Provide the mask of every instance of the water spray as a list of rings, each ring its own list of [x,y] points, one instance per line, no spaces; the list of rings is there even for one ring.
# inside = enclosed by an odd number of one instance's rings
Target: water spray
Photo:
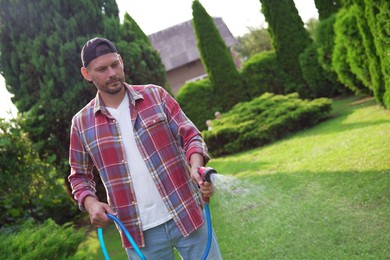
[[[212,228],[210,212],[209,205],[210,197],[201,196],[204,203],[204,206],[208,231],[208,237],[205,250],[201,260],[206,260],[210,250],[212,239]],[[136,252],[140,259],[144,260],[146,259],[126,228],[120,220],[111,214],[106,214],[110,219],[117,223],[124,233]],[[199,167],[198,172],[204,181],[212,183],[214,178],[212,174],[217,174],[216,170],[210,167]],[[102,228],[98,228],[97,230],[99,242],[104,256],[106,260],[110,260],[104,241]]]

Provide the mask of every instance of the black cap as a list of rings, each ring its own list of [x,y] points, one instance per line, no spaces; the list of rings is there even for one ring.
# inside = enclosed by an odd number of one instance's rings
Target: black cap
[[[87,67],[90,62],[96,58],[105,54],[112,53],[117,53],[117,52],[116,48],[112,42],[106,39],[97,37],[92,39],[85,43],[85,44],[82,49],[81,54],[81,59],[84,67]]]

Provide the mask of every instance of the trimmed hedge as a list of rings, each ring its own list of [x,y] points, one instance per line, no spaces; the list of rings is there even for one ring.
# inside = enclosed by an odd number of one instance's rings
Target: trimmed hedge
[[[221,111],[221,107],[217,106],[215,100],[214,88],[208,78],[200,81],[186,83],[179,91],[176,96],[176,99],[187,116],[197,127],[201,131],[207,129],[206,120],[214,118],[214,113],[217,111]]]
[[[307,97],[315,98],[322,97],[333,97],[337,92],[336,85],[328,79],[330,77],[327,72],[323,69],[318,61],[317,46],[314,42],[306,48],[304,52],[300,54],[299,59],[303,76],[308,86],[305,90]]]
[[[213,130],[201,132],[208,146],[211,156],[218,156],[236,153],[253,148],[258,147],[282,138],[289,134],[306,128],[314,125],[320,121],[326,118],[331,110],[332,101],[327,98],[321,98],[309,101],[300,99],[297,93],[293,93],[288,95],[278,95],[266,93],[248,102],[237,104],[234,108],[227,113],[222,115],[222,119],[213,120]]]
[[[241,72],[241,76],[246,80],[248,88],[248,92],[251,99],[257,97],[262,94],[269,92],[277,94],[283,94],[284,90],[283,86],[285,85],[284,79],[287,78],[285,74],[281,69],[278,63],[277,58],[275,51],[264,51],[266,52],[261,52],[254,55],[244,63]]]
[[[21,226],[21,230],[9,232],[5,229],[1,230],[0,235],[0,258],[9,260],[36,259],[70,259],[76,253],[78,246],[84,238],[84,229],[75,230],[71,224],[66,224],[62,226],[57,225],[53,220],[49,219],[40,225],[36,225],[33,221],[28,221]]]

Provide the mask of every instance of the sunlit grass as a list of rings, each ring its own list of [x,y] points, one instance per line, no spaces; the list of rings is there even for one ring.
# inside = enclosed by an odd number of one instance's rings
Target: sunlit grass
[[[334,101],[332,117],[314,127],[298,133],[270,145],[228,157],[212,159],[208,166],[213,167],[223,176],[216,181],[216,193],[211,202],[211,211],[214,229],[217,234],[224,259],[385,259],[389,257],[390,229],[390,113],[376,104],[372,98],[349,97],[339,99]],[[112,227],[105,230],[106,243],[112,259],[126,259],[126,254],[122,248],[116,229]],[[80,246],[80,252],[88,252],[89,259],[103,259],[96,235],[90,235],[85,244]]]
[[[268,146],[228,157],[212,160],[210,165],[218,169],[220,173],[237,177],[235,186],[238,191],[231,193],[224,191],[213,198],[213,221],[224,257],[230,259],[340,259],[361,258],[384,259],[389,255],[390,229],[388,224],[390,220],[390,113],[384,110],[368,98],[359,103],[355,97],[335,101],[334,117],[312,128]]]

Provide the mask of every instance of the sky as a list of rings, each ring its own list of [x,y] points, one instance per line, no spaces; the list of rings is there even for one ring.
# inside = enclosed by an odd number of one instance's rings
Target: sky
[[[120,11],[119,15],[122,20],[126,11],[137,23],[146,35],[154,33],[172,26],[192,19],[192,0],[116,0]],[[265,19],[260,10],[261,6],[259,0],[199,0],[210,16],[217,17],[221,17],[234,36],[241,36],[248,32],[250,28],[260,28],[266,26]],[[15,107],[10,100],[12,95],[6,91],[4,79],[0,74],[0,118],[7,118],[16,117],[17,111]],[[307,22],[310,18],[314,18],[318,19],[318,14],[314,4],[314,0],[294,0],[295,3],[303,22]]]
[[[176,24],[192,19],[192,0],[117,0],[121,18],[127,12],[138,24],[144,32],[148,35],[167,28]],[[261,12],[260,0],[199,0],[202,5],[210,16],[222,18],[234,36],[241,36],[247,32],[249,27],[253,27],[258,28],[265,24],[265,19]],[[306,22],[311,18],[318,18],[317,10],[315,7],[314,0],[294,0],[299,13],[303,21]]]

